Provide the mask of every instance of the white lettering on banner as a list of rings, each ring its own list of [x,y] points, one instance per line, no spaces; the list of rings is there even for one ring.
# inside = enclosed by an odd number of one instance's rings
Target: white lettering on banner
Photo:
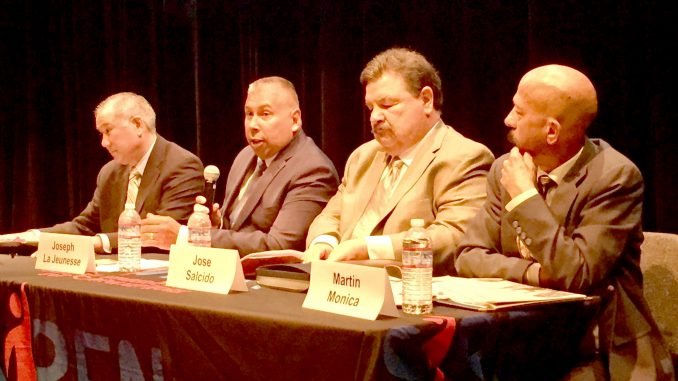
[[[36,366],[37,379],[55,380],[63,378],[68,370],[68,360],[69,356],[65,338],[56,324],[49,321],[44,322],[38,319],[33,319],[33,341],[36,342],[39,335],[42,335],[53,344],[54,352],[52,363],[45,366]],[[110,341],[108,337],[79,330],[75,330],[74,341],[77,374],[78,380],[89,380],[87,364],[87,349],[110,353]],[[118,361],[120,372],[120,380],[144,380],[140,362],[132,343],[127,340],[121,340],[117,343]],[[160,381],[164,380],[162,364],[162,353],[159,348],[151,348],[151,364],[154,381]]]
[[[109,353],[109,345],[108,338],[103,336],[97,335],[81,331],[76,329],[74,339],[75,343],[76,359],[78,374],[78,380],[90,380],[87,371],[87,367],[85,349],[87,348]]]
[[[43,367],[36,366],[37,379],[42,380],[58,380],[64,377],[68,368],[68,358],[65,339],[57,325],[50,321],[42,321],[38,319],[33,319],[33,325],[32,329],[33,335],[33,341],[36,342],[39,335],[41,334],[51,341],[54,347],[54,357],[51,364]]]
[[[125,340],[121,340],[118,345],[120,377],[120,380],[137,380],[144,381],[143,372],[134,348],[130,342]]]

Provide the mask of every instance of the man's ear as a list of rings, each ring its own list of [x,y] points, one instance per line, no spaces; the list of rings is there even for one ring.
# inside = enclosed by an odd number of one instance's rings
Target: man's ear
[[[293,133],[296,133],[301,129],[302,125],[302,121],[300,109],[296,108],[292,113],[292,117],[293,123],[292,129]]]
[[[546,134],[546,140],[547,144],[552,145],[558,142],[559,138],[560,138],[561,126],[560,122],[554,118],[549,118],[545,127],[547,129]]]
[[[433,112],[434,108],[434,97],[433,92],[430,86],[424,86],[420,92],[419,97],[423,102],[425,111],[427,116],[431,114]]]
[[[135,126],[137,135],[139,138],[142,134],[144,128],[145,130],[145,125],[141,117],[137,116],[131,116],[130,119],[131,123]]]

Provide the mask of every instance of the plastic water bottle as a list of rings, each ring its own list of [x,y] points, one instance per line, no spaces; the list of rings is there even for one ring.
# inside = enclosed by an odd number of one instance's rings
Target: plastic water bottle
[[[140,235],[141,219],[134,206],[134,203],[126,203],[124,211],[121,214],[118,221],[118,262],[120,271],[127,272],[133,272],[140,270],[141,248],[141,239]]]
[[[424,220],[420,219],[413,219],[410,221],[411,227],[407,232],[403,240],[402,267],[401,266],[403,284],[402,307],[403,312],[410,314],[426,314],[432,312],[432,266],[433,258],[431,240],[430,236],[424,228]]]
[[[194,211],[189,218],[187,226],[188,226],[189,237],[188,241],[190,245],[194,246],[207,247],[211,247],[211,221],[209,215],[209,210],[206,206],[199,204],[195,204]]]

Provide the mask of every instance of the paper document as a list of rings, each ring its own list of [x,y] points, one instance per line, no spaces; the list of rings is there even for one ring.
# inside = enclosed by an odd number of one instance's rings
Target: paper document
[[[587,299],[586,295],[532,286],[496,278],[468,278],[446,276],[442,277],[434,277],[432,283],[433,300],[441,304],[481,311],[492,311],[536,304],[542,304]],[[401,305],[402,297],[402,283],[400,279],[391,277],[391,284],[396,304]]]

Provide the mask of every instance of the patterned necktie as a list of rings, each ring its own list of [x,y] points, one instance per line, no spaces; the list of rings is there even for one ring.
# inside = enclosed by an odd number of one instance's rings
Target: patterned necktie
[[[551,188],[555,185],[555,182],[547,175],[543,174],[538,177],[538,190],[540,194],[543,198],[546,198],[546,196]]]
[[[238,196],[235,201],[229,218],[232,226],[233,223],[239,215],[251,192],[252,186],[261,176],[267,167],[266,162],[260,159],[257,159],[257,163],[255,168],[251,175],[247,179],[240,189]]]
[[[125,203],[131,203],[135,204],[141,180],[141,173],[135,168],[129,173],[127,192],[126,199]]]
[[[398,182],[404,166],[404,162],[397,157],[394,157],[386,168],[386,172],[382,177],[363,214],[360,218],[355,227],[352,234],[352,238],[363,238],[370,235],[380,220]]]

